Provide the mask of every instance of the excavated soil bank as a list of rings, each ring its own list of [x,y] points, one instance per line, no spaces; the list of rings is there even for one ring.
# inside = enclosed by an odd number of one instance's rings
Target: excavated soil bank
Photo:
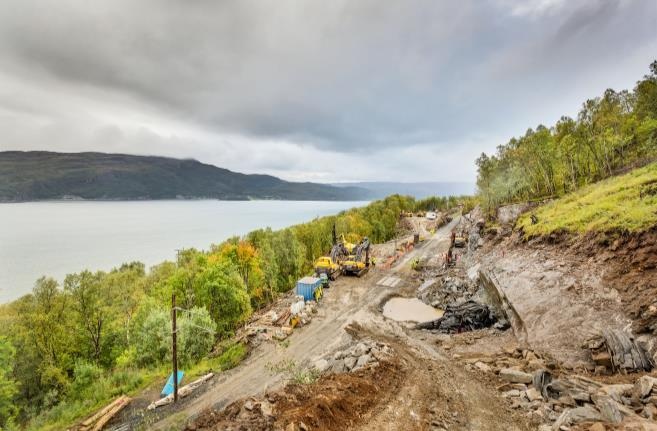
[[[317,382],[308,385],[290,384],[278,391],[268,393],[261,399],[247,399],[234,402],[221,412],[207,411],[185,429],[189,430],[269,430],[298,429],[301,423],[310,429],[333,430],[344,430],[362,422],[363,418],[375,405],[395,391],[400,385],[405,373],[398,364],[390,362],[382,362],[379,366],[352,373],[330,374],[322,376]]]
[[[557,249],[565,251],[568,256],[582,256],[587,258],[586,264],[594,266],[590,267],[601,272],[603,285],[618,291],[627,314],[633,321],[633,328],[636,333],[651,332],[657,330],[657,225],[650,230],[638,233],[616,232],[588,234],[582,237],[576,237],[563,233],[548,239]],[[529,242],[540,244],[540,238]]]
[[[606,329],[621,329],[631,323],[634,334],[654,334],[657,329],[657,227],[641,233],[615,233],[579,235],[560,233],[545,237],[524,240],[519,233],[498,236],[492,241],[488,241],[478,254],[483,268],[487,268],[499,282],[507,296],[522,316],[528,331],[530,344],[544,353],[549,353],[569,367],[589,367],[591,357],[582,346],[588,339]],[[656,353],[657,346],[648,340],[652,356]]]

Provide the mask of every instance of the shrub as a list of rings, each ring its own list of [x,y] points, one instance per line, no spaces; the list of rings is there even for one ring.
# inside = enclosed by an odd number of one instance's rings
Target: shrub
[[[153,366],[162,363],[169,354],[171,341],[171,318],[169,312],[161,308],[153,308],[148,313],[141,326],[135,331],[134,336],[135,359],[139,365]]]
[[[179,320],[178,331],[178,347],[179,361],[183,364],[189,365],[199,360],[208,354],[213,347],[215,330],[216,325],[205,308],[201,307],[195,307],[183,314]]]

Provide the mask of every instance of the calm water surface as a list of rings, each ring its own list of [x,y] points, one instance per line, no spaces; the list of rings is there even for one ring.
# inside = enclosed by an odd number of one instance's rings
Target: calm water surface
[[[108,270],[125,262],[138,260],[149,266],[175,257],[176,249],[191,247],[206,249],[213,243],[218,243],[234,235],[243,235],[254,229],[269,227],[276,229],[307,221],[319,216],[334,214],[344,209],[367,204],[364,202],[238,201],[208,201],[91,202],[48,202],[9,204],[0,204],[0,303],[10,301],[30,292],[36,279],[43,275],[51,276],[61,281],[66,274],[83,270]]]

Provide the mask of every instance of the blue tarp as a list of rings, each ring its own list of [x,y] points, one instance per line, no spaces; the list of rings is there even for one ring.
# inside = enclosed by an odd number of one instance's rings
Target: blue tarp
[[[165,397],[173,393],[174,388],[173,383],[173,373],[171,373],[161,393],[161,397]],[[179,388],[184,375],[184,371],[178,370],[177,375],[177,380],[178,386]]]

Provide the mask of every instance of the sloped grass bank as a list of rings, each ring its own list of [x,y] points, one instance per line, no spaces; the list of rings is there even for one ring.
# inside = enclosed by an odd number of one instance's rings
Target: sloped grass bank
[[[657,162],[623,175],[607,179],[580,189],[559,199],[555,200],[521,216],[518,221],[516,227],[522,229],[526,237],[546,236],[556,232],[581,233],[594,232],[639,232],[657,225]],[[531,219],[533,214],[538,221],[534,224]]]

